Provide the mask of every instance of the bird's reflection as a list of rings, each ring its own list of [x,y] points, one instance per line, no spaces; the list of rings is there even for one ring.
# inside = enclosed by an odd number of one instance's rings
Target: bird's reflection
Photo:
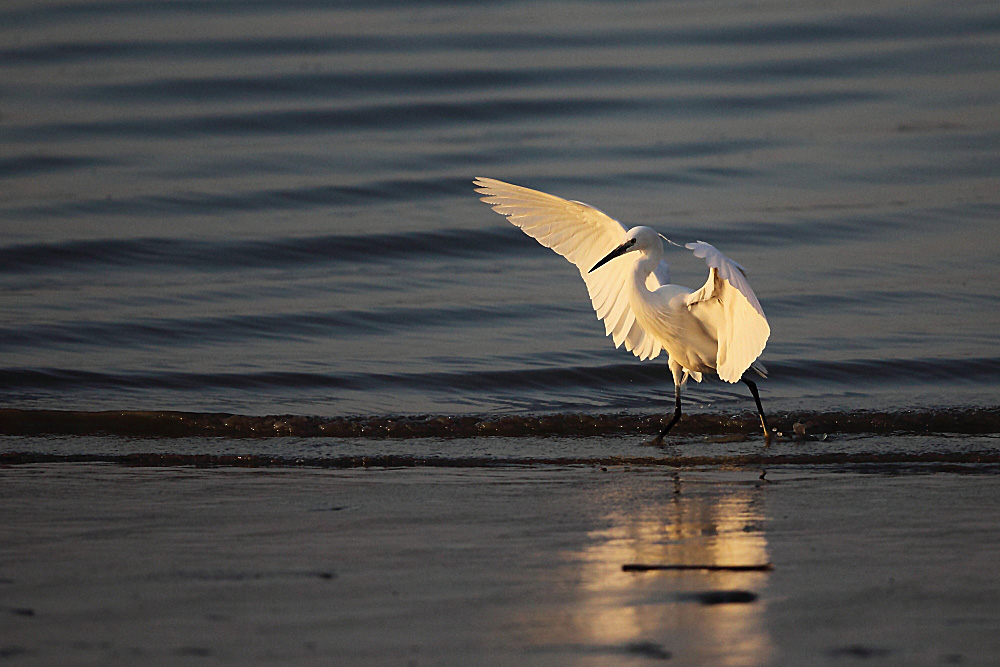
[[[750,665],[766,663],[772,650],[765,623],[766,596],[761,595],[770,575],[765,572],[719,572],[685,571],[623,572],[623,563],[725,565],[755,565],[769,562],[764,526],[764,485],[751,474],[693,473],[665,480],[662,497],[651,502],[649,498],[618,504],[605,515],[605,527],[589,533],[589,545],[581,551],[565,554],[576,566],[577,601],[558,623],[538,623],[536,641],[544,644],[579,647],[593,651],[629,651],[631,647],[657,646],[683,660],[722,665]],[[710,591],[738,591],[755,592],[752,602],[707,603],[719,597],[699,595]]]

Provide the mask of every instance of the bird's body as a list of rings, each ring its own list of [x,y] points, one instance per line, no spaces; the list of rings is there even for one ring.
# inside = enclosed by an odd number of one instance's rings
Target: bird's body
[[[485,202],[543,245],[550,248],[576,265],[587,285],[595,311],[618,347],[623,345],[641,359],[653,359],[665,350],[675,386],[676,409],[672,420],[656,439],[658,443],[680,417],[680,390],[689,377],[700,382],[704,373],[716,373],[727,382],[744,381],[753,392],[767,440],[771,438],[754,383],[743,375],[750,368],[763,375],[763,366],[756,361],[765,346],[770,330],[764,313],[746,278],[745,270],[706,242],[690,243],[684,246],[706,261],[710,270],[707,282],[697,291],[671,283],[661,235],[647,226],[628,229],[592,206],[480,176],[474,181]],[[616,259],[631,252],[630,259]]]

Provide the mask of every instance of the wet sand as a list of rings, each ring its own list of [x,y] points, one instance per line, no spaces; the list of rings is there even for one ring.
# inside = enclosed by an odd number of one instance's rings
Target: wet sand
[[[1000,569],[1000,497],[994,465],[956,465],[946,471],[913,465],[774,466],[762,481],[757,467],[676,469],[639,466],[503,466],[468,468],[367,469],[136,467],[96,463],[6,465],[0,469],[0,662],[7,664],[89,664],[544,665],[673,664],[694,665],[993,664],[1000,651]],[[767,565],[771,571],[623,570],[623,565]]]

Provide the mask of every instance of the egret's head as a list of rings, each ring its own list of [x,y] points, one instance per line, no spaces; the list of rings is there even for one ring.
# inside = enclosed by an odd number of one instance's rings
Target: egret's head
[[[639,226],[631,229],[627,232],[624,242],[613,250],[590,269],[590,273],[613,259],[632,251],[662,252],[663,247],[660,235],[650,227]]]

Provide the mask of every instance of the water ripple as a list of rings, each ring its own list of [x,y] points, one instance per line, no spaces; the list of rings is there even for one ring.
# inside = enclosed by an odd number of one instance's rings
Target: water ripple
[[[512,249],[531,247],[527,244],[507,243],[510,238],[520,239],[512,228],[502,227],[488,230],[446,230],[389,234],[348,235],[258,240],[207,241],[163,238],[107,239],[16,245],[0,248],[0,275],[30,272],[91,271],[96,269],[120,268],[131,271],[182,267],[204,271],[232,270],[246,268],[253,269],[333,263],[359,264],[367,261],[397,259],[474,257],[489,254],[494,247],[505,246]]]
[[[742,94],[719,94],[707,96],[629,98],[591,96],[539,99],[489,99],[454,102],[422,100],[354,106],[340,109],[290,109],[222,114],[127,118],[112,121],[70,122],[15,126],[8,129],[10,140],[20,142],[41,142],[86,137],[179,138],[203,136],[240,136],[355,132],[363,130],[415,130],[438,126],[479,125],[549,117],[567,120],[616,112],[680,115],[737,115],[846,104],[877,100],[881,95],[875,91],[815,91]]]
[[[211,389],[357,389],[369,391],[390,391],[394,389],[427,390],[433,388],[450,392],[498,392],[556,390],[562,389],[611,391],[617,388],[639,389],[643,387],[662,390],[672,383],[661,364],[622,363],[597,366],[565,366],[527,369],[381,373],[321,373],[276,371],[216,373],[143,371],[131,373],[109,373],[53,368],[0,368],[0,384],[5,392],[76,387],[115,389],[139,387],[170,390]],[[871,385],[919,382],[925,385],[940,386],[945,383],[990,385],[1000,381],[1000,358],[960,359],[895,359],[876,358],[839,361],[789,360],[768,363],[769,378],[785,386],[808,385],[820,380],[828,387],[837,385],[861,388]]]

